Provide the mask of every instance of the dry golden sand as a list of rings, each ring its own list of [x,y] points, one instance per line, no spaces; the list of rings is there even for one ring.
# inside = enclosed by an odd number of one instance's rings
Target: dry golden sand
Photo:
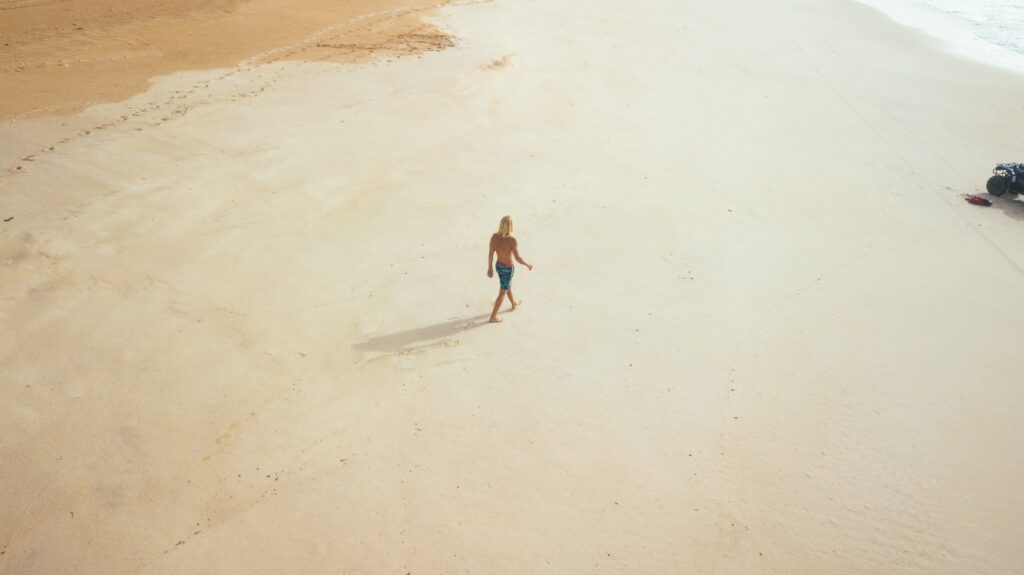
[[[982,187],[992,165],[1024,150],[1024,133],[1006,128],[1022,111],[1024,78],[955,58],[868,8],[846,0],[498,0],[449,4],[427,18],[459,40],[454,48],[360,65],[284,60],[255,64],[224,57],[222,69],[167,73],[138,95],[60,117],[0,122],[0,573],[6,575],[550,574],[1001,575],[1024,573],[1023,390],[1017,345],[1024,322],[1024,202],[1007,196],[982,209],[959,198]],[[498,285],[485,275],[487,239],[505,213],[516,215],[521,252],[536,268],[516,270],[514,289],[527,303],[497,326],[484,324]],[[297,57],[353,51],[347,37],[300,40]],[[363,40],[359,48],[392,46],[391,41]]]
[[[372,55],[406,54],[448,47],[451,39],[419,18],[423,12],[445,3],[438,0],[247,0],[171,0],[156,2],[105,0],[0,0],[0,119],[73,112],[96,103],[119,100],[148,88],[150,78],[180,70],[197,70],[231,66],[248,57],[258,64],[288,59],[361,61]]]

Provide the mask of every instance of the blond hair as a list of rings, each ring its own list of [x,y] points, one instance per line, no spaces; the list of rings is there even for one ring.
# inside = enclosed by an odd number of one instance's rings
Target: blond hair
[[[507,215],[501,219],[497,233],[502,237],[508,237],[512,235],[515,230],[515,226],[514,221],[512,217]]]

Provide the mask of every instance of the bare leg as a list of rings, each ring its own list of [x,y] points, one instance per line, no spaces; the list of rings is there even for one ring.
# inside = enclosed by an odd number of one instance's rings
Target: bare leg
[[[502,321],[502,319],[498,316],[498,312],[503,301],[505,297],[507,290],[500,290],[497,298],[494,305],[491,316],[489,321],[493,323]]]
[[[508,297],[511,303],[511,308],[513,311],[521,304],[521,300],[517,301],[514,297],[511,288],[508,290]]]

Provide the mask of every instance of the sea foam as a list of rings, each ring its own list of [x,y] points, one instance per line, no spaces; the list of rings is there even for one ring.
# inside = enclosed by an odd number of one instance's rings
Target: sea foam
[[[1024,72],[1024,0],[862,0],[867,4],[879,9],[902,24],[921,29],[947,43],[952,50],[962,55],[994,65],[1011,68]]]

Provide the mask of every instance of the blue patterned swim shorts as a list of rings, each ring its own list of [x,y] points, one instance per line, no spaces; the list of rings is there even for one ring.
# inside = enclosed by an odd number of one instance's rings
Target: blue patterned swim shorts
[[[500,263],[496,263],[495,267],[500,281],[500,290],[506,290],[510,289],[510,284],[513,276],[514,268],[513,266],[506,266]]]

